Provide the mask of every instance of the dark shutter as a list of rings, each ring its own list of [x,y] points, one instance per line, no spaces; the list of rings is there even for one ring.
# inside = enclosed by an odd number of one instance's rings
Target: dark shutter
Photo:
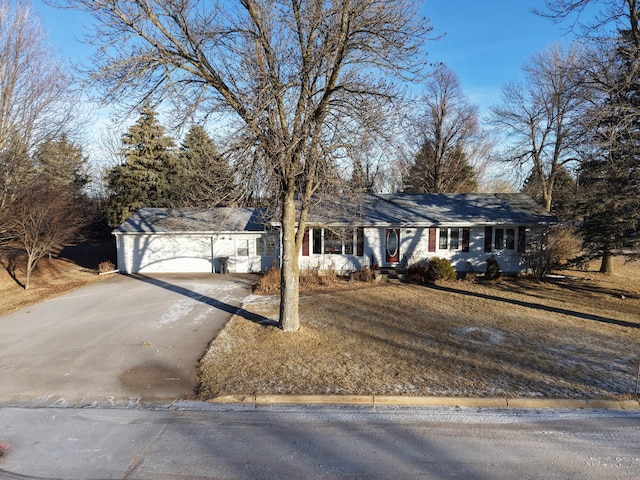
[[[305,229],[302,246],[302,255],[305,256],[309,256],[309,229]]]
[[[360,257],[364,256],[364,232],[362,227],[358,227],[356,230],[356,254],[359,258]]]
[[[491,227],[485,227],[485,234],[484,251],[487,252],[491,252],[492,250],[492,238],[493,228]]]
[[[428,251],[431,252],[435,252],[436,250],[436,235],[437,229],[431,226],[428,230]]]
[[[462,231],[462,251],[465,252],[469,252],[470,244],[470,228],[463,228]]]
[[[521,226],[518,229],[518,253],[524,253],[526,248],[526,233],[527,227]]]

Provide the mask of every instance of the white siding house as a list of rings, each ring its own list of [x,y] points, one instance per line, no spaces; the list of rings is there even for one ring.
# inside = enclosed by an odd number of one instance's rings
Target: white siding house
[[[448,258],[458,272],[485,271],[487,258],[495,255],[504,273],[518,273],[525,270],[523,255],[532,239],[537,238],[558,220],[527,196],[516,194],[395,194],[391,195],[367,195],[351,215],[345,208],[324,206],[324,211],[310,216],[309,227],[300,256],[301,268],[333,269],[339,271],[352,271],[364,267],[395,267],[428,260],[432,257]]]
[[[329,269],[345,273],[365,268],[404,266],[416,262],[423,262],[434,256],[449,259],[458,272],[485,271],[487,258],[495,255],[504,273],[518,273],[524,270],[523,254],[532,238],[540,239],[539,232],[544,232],[558,220],[525,195],[513,194],[396,194],[392,195],[367,195],[355,206],[321,204],[310,216],[299,258],[300,268]],[[186,210],[147,208],[139,211],[113,232],[117,239],[118,269],[124,273],[196,272],[211,273],[230,272],[263,272],[280,259],[278,224],[266,219],[262,210],[245,208],[222,208],[206,210]]]
[[[224,273],[225,267],[227,272],[261,272],[277,261],[279,232],[266,231],[260,210],[244,208],[222,208],[206,210],[196,210],[145,208],[137,212],[113,232],[116,238],[118,269],[121,273]]]

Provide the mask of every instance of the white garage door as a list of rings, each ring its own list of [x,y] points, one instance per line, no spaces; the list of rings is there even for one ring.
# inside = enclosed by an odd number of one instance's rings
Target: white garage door
[[[132,236],[127,238],[127,245],[126,249],[131,273],[211,273],[215,271],[212,256],[212,246],[211,237],[205,236],[183,236],[161,235],[151,235],[147,236]]]

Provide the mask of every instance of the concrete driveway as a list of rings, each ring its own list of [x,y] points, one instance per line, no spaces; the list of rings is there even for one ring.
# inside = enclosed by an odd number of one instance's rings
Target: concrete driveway
[[[167,402],[192,395],[196,384],[196,363],[210,341],[237,310],[249,294],[253,278],[248,275],[176,275],[150,276],[118,275],[8,315],[0,317],[0,404],[16,403],[45,406],[120,404],[131,405],[145,400]]]

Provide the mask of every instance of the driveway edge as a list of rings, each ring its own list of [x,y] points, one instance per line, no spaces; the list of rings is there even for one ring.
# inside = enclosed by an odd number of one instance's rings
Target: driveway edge
[[[470,397],[442,397],[363,395],[228,395],[215,397],[207,400],[208,403],[219,404],[229,404],[233,403],[259,405],[341,405],[364,406],[406,406],[453,407],[500,408],[525,409],[540,409],[544,408],[567,409],[583,409],[587,408],[604,409],[640,410],[640,401],[636,400],[571,399],[514,398]]]

